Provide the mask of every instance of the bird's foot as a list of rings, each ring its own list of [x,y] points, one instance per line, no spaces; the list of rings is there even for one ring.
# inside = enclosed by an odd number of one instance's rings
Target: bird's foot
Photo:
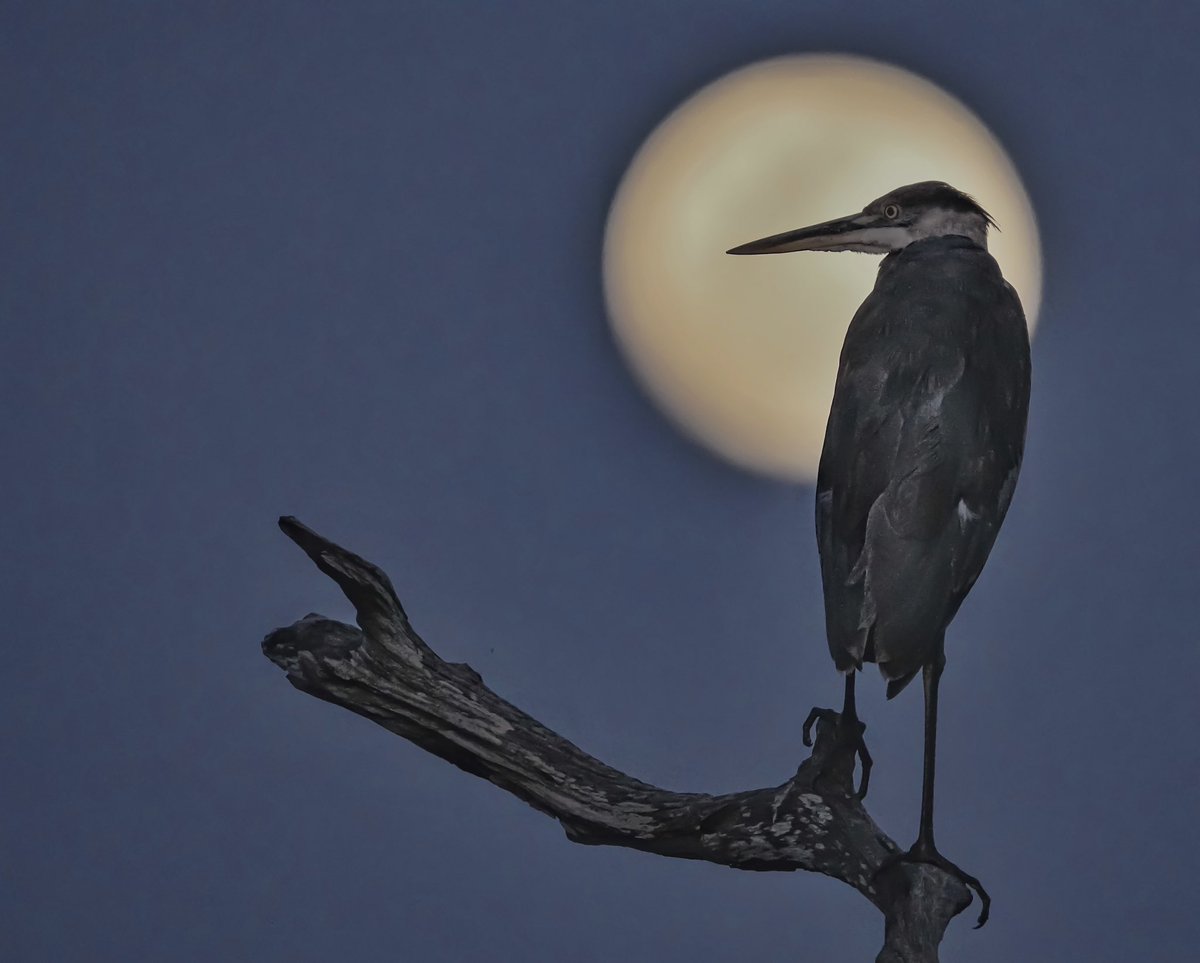
[[[856,716],[847,716],[828,708],[813,707],[805,721],[802,730],[802,741],[807,748],[813,746],[812,729],[818,720],[834,725],[837,741],[835,751],[825,760],[814,780],[821,778],[841,756],[857,757],[862,773],[859,787],[855,794],[860,800],[866,797],[873,760],[865,744],[864,735],[866,727]]]
[[[979,896],[981,907],[980,914],[974,928],[978,929],[988,921],[990,913],[990,897],[978,879],[968,874],[955,864],[941,855],[933,844],[919,838],[915,844],[906,852],[892,854],[886,858],[875,873],[876,879],[900,863],[922,863],[935,866],[954,877]]]

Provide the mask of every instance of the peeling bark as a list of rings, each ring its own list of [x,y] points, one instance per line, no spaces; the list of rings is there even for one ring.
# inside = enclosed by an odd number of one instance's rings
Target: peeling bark
[[[814,749],[792,777],[779,786],[720,795],[673,792],[639,781],[602,763],[493,693],[469,665],[444,662],[414,631],[387,576],[373,564],[326,540],[289,516],[279,525],[342,590],[356,609],[359,629],[312,614],[267,636],[262,649],[298,689],[364,716],[469,773],[482,777],[559,821],[570,840],[581,844],[623,846],[665,856],[704,860],[744,870],[819,872],[855,887],[885,915],[884,944],[876,963],[932,963],[949,920],[968,906],[972,897],[960,882],[933,866],[896,864],[879,873],[882,863],[899,848],[874,822],[853,793],[854,754],[836,740],[836,724],[819,720]]]

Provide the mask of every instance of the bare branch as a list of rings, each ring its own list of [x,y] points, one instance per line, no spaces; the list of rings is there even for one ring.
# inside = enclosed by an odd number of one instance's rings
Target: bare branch
[[[951,918],[970,904],[970,894],[956,879],[931,866],[899,864],[877,873],[898,846],[879,829],[852,791],[854,757],[836,740],[835,725],[820,721],[812,756],[781,786],[721,795],[673,792],[639,781],[602,763],[493,693],[469,665],[443,662],[414,631],[387,576],[374,565],[325,539],[289,516],[279,525],[343,591],[356,609],[359,629],[314,614],[268,635],[262,650],[300,690],[356,712],[472,774],[486,779],[560,822],[570,840],[583,844],[624,846],[666,856],[705,860],[740,869],[819,872],[852,885],[885,914],[885,944],[876,963],[926,963],[937,960],[937,947]]]

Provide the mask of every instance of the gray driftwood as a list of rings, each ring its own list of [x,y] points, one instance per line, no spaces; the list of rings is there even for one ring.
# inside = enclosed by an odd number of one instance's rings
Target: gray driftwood
[[[639,781],[602,763],[492,692],[469,665],[444,662],[414,631],[387,576],[371,563],[321,537],[291,517],[283,517],[279,525],[342,590],[356,609],[359,629],[313,614],[266,637],[262,649],[298,689],[361,715],[472,774],[480,776],[557,820],[570,840],[582,844],[623,846],[665,856],[703,860],[743,870],[819,872],[853,886],[882,912],[885,942],[876,963],[926,963],[937,960],[937,947],[950,920],[969,905],[972,896],[958,881],[932,866],[895,864],[876,874],[896,845],[873,821],[852,791],[853,761],[836,738],[832,714],[819,722],[813,753],[783,785],[722,795],[673,792]]]

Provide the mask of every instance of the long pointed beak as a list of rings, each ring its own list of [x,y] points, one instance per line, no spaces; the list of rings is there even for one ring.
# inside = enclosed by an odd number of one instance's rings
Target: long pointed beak
[[[726,252],[733,255],[772,254],[805,251],[841,251],[852,250],[882,253],[893,249],[895,239],[888,235],[900,229],[874,215],[858,214],[770,236],[732,248]]]

